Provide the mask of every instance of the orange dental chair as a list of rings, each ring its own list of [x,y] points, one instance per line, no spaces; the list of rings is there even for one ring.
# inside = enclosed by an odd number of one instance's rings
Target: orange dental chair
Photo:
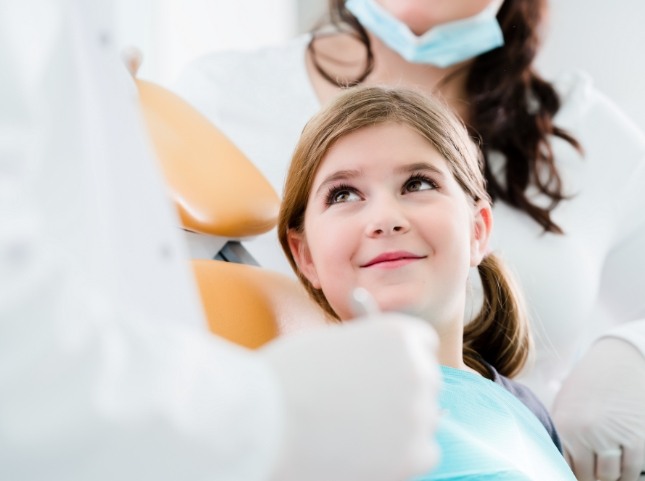
[[[153,146],[161,163],[192,252],[204,252],[203,259],[191,260],[209,327],[211,331],[233,342],[251,348],[257,348],[274,338],[301,329],[326,323],[325,314],[309,297],[304,289],[295,279],[259,267],[241,243],[244,239],[269,231],[276,225],[280,199],[267,181],[242,152],[205,118],[175,94],[151,82],[135,79],[139,92],[142,109]]]

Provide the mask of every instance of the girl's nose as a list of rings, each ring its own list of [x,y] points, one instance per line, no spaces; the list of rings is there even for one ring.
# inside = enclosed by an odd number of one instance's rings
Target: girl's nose
[[[393,234],[401,232],[405,229],[402,225],[393,225],[391,226],[377,227],[373,230],[372,234],[378,236],[380,235]]]
[[[410,225],[402,209],[395,200],[375,202],[370,211],[371,219],[367,226],[367,235],[371,237],[376,237],[403,234],[409,230]]]

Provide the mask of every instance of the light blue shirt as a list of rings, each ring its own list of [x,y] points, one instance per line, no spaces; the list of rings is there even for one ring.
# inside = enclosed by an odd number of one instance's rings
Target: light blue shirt
[[[437,433],[437,440],[441,450],[441,458],[437,467],[429,474],[414,481],[447,480],[512,481],[545,480],[555,481],[564,480],[576,481],[573,474],[542,423],[519,399],[498,384],[474,373],[442,366],[443,386],[439,401],[443,414]]]

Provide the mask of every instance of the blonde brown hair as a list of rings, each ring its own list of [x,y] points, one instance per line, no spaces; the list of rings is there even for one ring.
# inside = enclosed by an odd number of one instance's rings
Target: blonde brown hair
[[[328,151],[336,141],[354,131],[387,122],[397,123],[409,126],[429,142],[445,159],[452,174],[466,195],[476,202],[483,199],[490,202],[482,172],[482,155],[470,138],[464,125],[446,106],[435,100],[410,90],[375,87],[355,87],[344,92],[309,121],[304,129],[294,152],[286,180],[278,225],[278,234],[283,249],[293,269],[314,300],[332,317],[339,319],[321,290],[314,288],[300,271],[290,250],[288,238],[289,231],[303,232],[306,209],[314,178]],[[531,340],[524,310],[511,278],[499,259],[489,253],[478,267],[483,286],[484,300],[481,312],[464,329],[464,362],[485,376],[491,375],[481,359],[493,365],[502,375],[513,376],[520,371],[527,358]]]

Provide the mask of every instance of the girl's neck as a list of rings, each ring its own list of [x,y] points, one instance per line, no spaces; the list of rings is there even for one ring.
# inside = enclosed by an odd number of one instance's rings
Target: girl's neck
[[[374,62],[374,67],[370,75],[364,80],[363,85],[385,85],[416,89],[431,95],[441,95],[456,112],[465,120],[468,110],[464,86],[468,67],[463,64],[446,68],[439,68],[431,65],[410,63],[370,34],[370,39]],[[348,34],[334,34],[327,37],[318,38],[315,43],[316,61],[332,77],[351,80],[359,77],[366,64],[366,52],[363,44]],[[309,50],[306,60],[307,69],[314,89],[321,104],[325,104],[339,93],[339,87],[333,85],[318,72]]]
[[[437,351],[437,359],[439,364],[450,367],[477,373],[464,363],[463,354],[463,324],[459,320],[442,326],[432,325],[435,327],[439,340]]]

